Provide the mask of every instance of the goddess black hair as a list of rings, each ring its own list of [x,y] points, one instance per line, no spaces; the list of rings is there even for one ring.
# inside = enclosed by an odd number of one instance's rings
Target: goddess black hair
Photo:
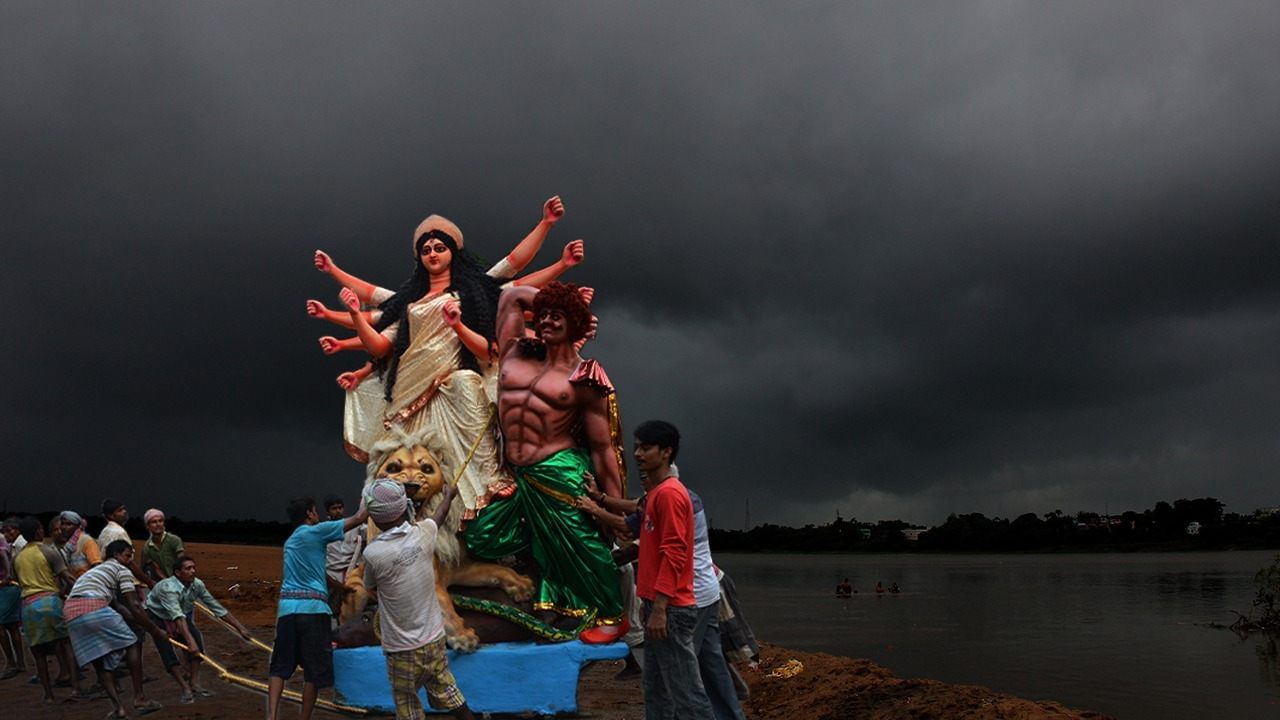
[[[480,260],[464,249],[459,249],[455,239],[444,231],[437,229],[423,234],[414,242],[414,266],[412,275],[404,282],[396,293],[380,305],[381,315],[373,327],[379,332],[396,322],[400,323],[393,342],[390,356],[379,362],[379,369],[383,374],[386,400],[391,401],[400,358],[409,346],[408,306],[426,295],[430,287],[430,277],[420,258],[423,245],[430,238],[438,239],[449,248],[452,258],[450,266],[450,284],[445,291],[456,293],[459,298],[462,323],[492,343],[496,336],[495,326],[497,301],[501,290],[501,281],[488,275]],[[479,361],[465,349],[461,354],[461,368],[480,372]]]

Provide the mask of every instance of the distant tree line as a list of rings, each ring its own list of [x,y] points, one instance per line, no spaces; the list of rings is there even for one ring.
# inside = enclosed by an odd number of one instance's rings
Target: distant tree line
[[[263,521],[251,519],[234,519],[210,521],[188,521],[176,516],[168,516],[166,520],[166,529],[182,538],[184,542],[200,542],[260,545],[282,545],[294,529],[289,523],[278,521]],[[125,524],[125,529],[134,540],[144,540],[149,534],[140,516],[132,516]],[[91,517],[81,513],[87,520],[89,533],[96,538],[106,521],[101,517]],[[49,521],[59,512],[51,511],[33,513],[47,528]],[[20,516],[30,514],[18,512],[5,514]]]
[[[1280,513],[1268,515],[1244,515],[1223,512],[1224,504],[1213,497],[1158,502],[1151,509],[1106,516],[1085,510],[1069,516],[1058,509],[1038,515],[1029,512],[1011,520],[977,513],[951,514],[943,524],[925,530],[898,519],[870,523],[840,518],[826,525],[809,524],[799,528],[766,524],[744,531],[713,528],[709,531],[711,547],[718,552],[891,552],[914,551],[937,552],[1118,551],[1220,549],[1280,549]],[[246,519],[191,521],[174,516],[167,518],[167,529],[189,542],[233,543],[259,545],[282,545],[293,529],[287,522]],[[126,529],[134,539],[145,539],[148,535],[140,516],[126,522]],[[102,517],[88,517],[89,532],[96,537],[104,523]],[[46,525],[56,512],[35,513]],[[1195,523],[1193,535],[1187,531]]]
[[[1012,519],[988,517],[981,513],[951,514],[943,524],[923,531],[899,520],[866,523],[840,518],[829,524],[796,528],[767,524],[744,531],[711,528],[710,539],[713,550],[752,552],[873,552],[882,551],[971,552],[1192,550],[1197,549],[1257,549],[1280,548],[1280,513],[1243,515],[1223,512],[1223,503],[1211,497],[1158,503],[1151,509],[1106,516],[1085,510],[1069,516],[1058,509],[1041,515],[1027,513]]]

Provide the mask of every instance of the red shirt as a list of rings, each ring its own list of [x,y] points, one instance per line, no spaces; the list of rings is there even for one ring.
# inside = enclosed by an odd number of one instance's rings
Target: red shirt
[[[693,589],[693,514],[691,500],[683,484],[675,476],[669,477],[648,493],[639,538],[639,559],[637,571],[637,596],[653,602],[657,592],[669,596],[669,606],[691,607],[696,605]]]

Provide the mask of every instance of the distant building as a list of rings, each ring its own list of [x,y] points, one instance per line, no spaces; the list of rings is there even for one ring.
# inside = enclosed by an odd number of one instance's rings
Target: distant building
[[[1280,514],[1280,507],[1267,507],[1256,509],[1253,514],[1257,519],[1264,519]]]
[[[1197,521],[1192,521],[1187,525],[1185,529],[1185,533],[1190,536],[1196,535],[1200,534],[1201,527],[1201,523]]]
[[[905,540],[914,542],[919,540],[919,536],[927,530],[923,528],[908,528],[901,531],[902,535]]]

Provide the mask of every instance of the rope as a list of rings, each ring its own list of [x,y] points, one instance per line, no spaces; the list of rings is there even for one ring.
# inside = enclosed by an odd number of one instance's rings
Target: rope
[[[483,440],[485,433],[489,431],[493,423],[496,410],[496,405],[490,404],[489,411],[489,415],[484,427],[478,434],[476,439],[466,457],[455,476],[452,484],[456,486],[463,473],[473,458],[481,441]]]
[[[203,652],[193,650],[178,640],[169,637],[170,643],[187,652],[197,655],[217,671],[222,679],[235,684],[265,692],[269,692],[269,686],[265,683],[240,676],[233,673]],[[325,709],[357,715],[367,715],[369,710],[317,698],[314,705]],[[285,698],[298,703],[302,703],[302,694],[294,690],[284,689],[281,695]]]
[[[195,606],[207,615],[217,621],[221,625],[239,636],[239,632],[222,618],[218,616],[210,609],[202,603],[197,601]],[[273,651],[272,647],[251,636],[248,641],[255,646],[269,653]]]

